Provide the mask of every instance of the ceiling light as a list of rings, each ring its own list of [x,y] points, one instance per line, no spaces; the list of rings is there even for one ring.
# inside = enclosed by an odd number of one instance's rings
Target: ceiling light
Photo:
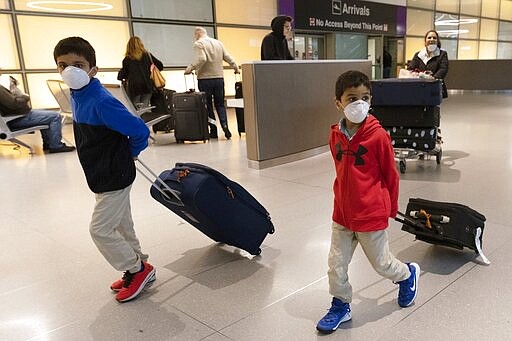
[[[75,13],[85,12],[100,11],[109,10],[113,8],[113,6],[109,4],[93,2],[77,1],[31,1],[27,3],[27,7],[48,11],[60,12]],[[60,5],[64,5],[63,8],[59,8]],[[74,8],[64,8],[66,7],[76,7]]]
[[[467,18],[469,19],[444,19],[435,21],[435,25],[438,26],[442,25],[449,26],[456,26],[466,24],[478,23],[478,19],[471,19]]]

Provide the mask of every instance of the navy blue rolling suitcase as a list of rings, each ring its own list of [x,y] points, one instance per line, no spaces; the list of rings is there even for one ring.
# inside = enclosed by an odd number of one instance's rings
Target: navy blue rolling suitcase
[[[192,163],[177,163],[173,169],[163,171],[152,184],[150,191],[151,196],[166,207],[185,220],[216,242],[224,243],[245,250],[253,255],[259,255],[261,251],[260,247],[267,234],[273,234],[274,228],[269,213],[250,193],[237,183],[229,179],[217,171],[204,165]],[[138,160],[154,176],[156,176],[146,165]]]
[[[442,98],[442,81],[437,79],[403,79],[391,78],[371,81],[372,89],[372,105],[379,106],[383,105],[388,106],[436,106],[441,104]]]

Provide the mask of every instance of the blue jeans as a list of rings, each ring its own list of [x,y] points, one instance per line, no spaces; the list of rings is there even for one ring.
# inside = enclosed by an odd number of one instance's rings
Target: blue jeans
[[[58,148],[62,146],[61,116],[58,112],[49,110],[31,110],[28,115],[8,122],[8,125],[10,129],[14,130],[27,128],[39,125],[49,125],[48,129],[41,130],[43,145],[51,149]]]
[[[151,106],[151,101],[152,93],[148,93],[148,94],[135,95],[131,100],[134,105],[135,109],[138,110]]]
[[[208,115],[211,119],[215,120],[215,116],[213,110],[212,99],[216,109],[222,128],[228,127],[226,111],[224,103],[225,92],[224,87],[224,78],[213,78],[211,79],[198,79],[198,86],[199,90],[206,93],[207,103]]]

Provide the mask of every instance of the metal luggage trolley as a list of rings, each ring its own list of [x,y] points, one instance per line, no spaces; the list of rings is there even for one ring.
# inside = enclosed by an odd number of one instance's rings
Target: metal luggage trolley
[[[437,164],[441,163],[442,152],[441,141],[439,137],[440,115],[440,105],[442,98],[441,81],[433,79],[387,79],[383,80],[372,81],[372,113],[380,122],[391,138],[396,158],[399,163],[399,171],[404,174],[406,170],[406,159],[430,160],[434,155]]]

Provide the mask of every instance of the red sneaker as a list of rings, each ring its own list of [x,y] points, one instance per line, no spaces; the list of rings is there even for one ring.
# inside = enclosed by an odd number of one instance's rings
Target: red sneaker
[[[110,289],[115,292],[119,292],[122,288],[126,277],[126,272],[121,279],[119,279],[111,284]],[[154,274],[148,281],[148,282],[146,285],[146,287],[152,284],[156,279],[156,275]]]
[[[155,277],[155,270],[153,266],[147,262],[143,262],[143,269],[138,272],[133,274],[128,271],[125,272],[125,274],[122,288],[119,291],[116,296],[116,300],[120,302],[126,302],[135,298],[136,298],[148,283],[152,277]]]

